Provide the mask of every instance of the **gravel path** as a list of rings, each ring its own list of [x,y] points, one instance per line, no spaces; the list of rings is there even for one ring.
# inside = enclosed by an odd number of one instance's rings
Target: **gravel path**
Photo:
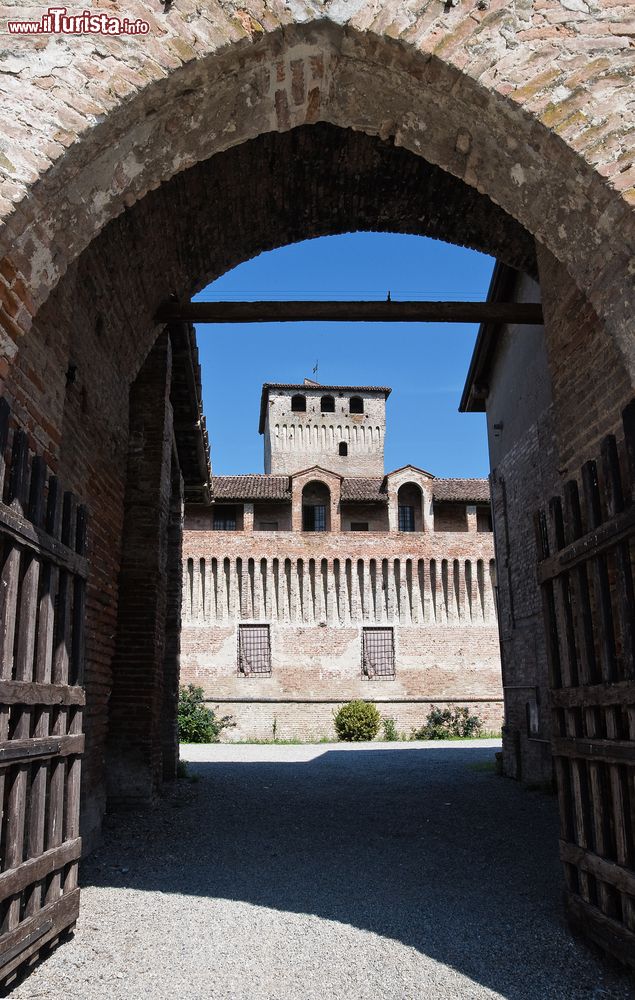
[[[154,811],[112,819],[102,848],[83,865],[83,907],[75,936],[12,991],[13,1000],[369,1000],[481,1000],[504,997],[513,1000],[626,1000],[635,996],[628,979],[571,938],[564,924],[560,905],[561,875],[556,856],[557,829],[554,799],[495,776],[491,771],[495,742],[472,745],[377,744],[370,746],[219,746],[183,749],[195,782],[184,781]]]

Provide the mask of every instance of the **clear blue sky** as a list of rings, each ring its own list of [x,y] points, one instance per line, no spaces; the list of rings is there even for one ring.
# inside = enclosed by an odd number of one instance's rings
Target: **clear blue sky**
[[[287,324],[205,325],[197,329],[203,376],[203,400],[211,440],[213,472],[220,475],[263,471],[263,440],[257,429],[262,382],[302,382],[305,376],[327,384],[389,385],[393,391],[387,402],[386,471],[408,464],[418,465],[439,476],[486,476],[489,467],[483,414],[459,414],[457,410],[478,327],[467,325],[400,324],[293,323]],[[389,289],[393,298],[478,299],[485,298],[494,262],[491,257],[426,238],[394,234],[356,233],[305,241],[260,255],[222,276],[197,295],[196,300],[280,298],[385,298]],[[318,375],[311,375],[317,361]]]

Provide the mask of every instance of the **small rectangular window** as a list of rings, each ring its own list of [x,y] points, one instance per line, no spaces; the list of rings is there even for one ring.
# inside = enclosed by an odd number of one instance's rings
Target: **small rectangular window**
[[[492,532],[493,528],[491,509],[489,506],[478,506],[476,511],[477,519],[477,532]]]
[[[370,680],[377,679],[391,679],[395,677],[394,642],[393,627],[385,627],[381,628],[363,628],[362,676]]]
[[[271,653],[269,624],[264,625],[238,625],[238,668],[239,674],[245,677],[271,675]]]
[[[256,530],[269,531],[278,531],[278,522],[268,521],[261,521],[257,526]]]
[[[369,526],[368,522],[351,522],[350,531],[369,531]]]
[[[415,514],[413,506],[404,506],[400,505],[398,510],[399,526],[399,531],[406,532],[415,532]]]
[[[235,531],[237,527],[236,509],[233,507],[218,507],[214,509],[213,520],[213,530]]]
[[[307,505],[303,507],[303,531],[326,532],[326,505]]]

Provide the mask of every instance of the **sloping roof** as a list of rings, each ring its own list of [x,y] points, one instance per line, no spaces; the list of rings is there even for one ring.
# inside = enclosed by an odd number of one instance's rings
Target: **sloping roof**
[[[213,476],[211,482],[211,498],[217,501],[222,500],[264,500],[290,502],[291,498],[290,483],[289,477],[263,474],[246,474],[248,475],[225,476]]]
[[[248,501],[291,502],[291,480],[288,475],[250,474],[232,476],[213,476],[211,482],[211,497],[217,502]],[[440,502],[490,502],[490,487],[487,479],[439,479],[432,480],[433,499]],[[342,479],[341,490],[341,500],[345,503],[387,503],[387,477],[351,477]]]
[[[264,434],[269,389],[288,390],[293,390],[318,394],[327,394],[331,392],[352,392],[356,393],[375,392],[383,393],[386,399],[392,391],[390,387],[382,386],[323,385],[317,383],[313,384],[301,383],[292,384],[276,383],[264,383],[262,387],[259,426],[259,433]]]
[[[384,477],[377,477],[359,478],[345,478],[342,483],[341,492],[341,498],[342,502],[359,503],[366,503],[370,502],[383,503],[387,502],[386,482]]]
[[[455,501],[470,502],[490,502],[490,489],[489,482],[486,478],[460,479],[439,478],[433,480],[433,500],[449,502]]]
[[[392,476],[399,472],[409,469],[422,473],[427,477],[431,479],[435,479],[434,475],[427,470],[421,468],[410,464],[409,464],[390,471],[385,475]]]

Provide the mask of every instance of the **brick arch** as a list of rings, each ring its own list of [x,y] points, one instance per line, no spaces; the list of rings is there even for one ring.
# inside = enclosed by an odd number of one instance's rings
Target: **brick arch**
[[[151,20],[150,35],[138,40],[76,38],[58,41],[55,52],[33,69],[20,62],[33,40],[17,39],[8,85],[10,102],[21,101],[18,125],[12,124],[12,153],[1,161],[8,178],[2,189],[5,224],[0,234],[4,269],[18,294],[26,286],[27,307],[7,318],[6,352],[15,353],[15,341],[67,268],[110,220],[179,171],[259,134],[321,121],[389,138],[484,193],[527,230],[563,264],[616,339],[631,371],[634,363],[627,302],[634,229],[623,114],[628,43],[627,8],[569,17],[554,0],[554,18],[535,11],[510,11],[498,3],[483,12],[471,1],[448,11],[433,3],[418,13],[397,0],[376,12],[374,3],[334,4],[326,16],[322,8],[281,13],[276,4],[246,2],[239,10],[215,11],[193,24],[175,8],[164,18],[139,1],[134,12]]]

